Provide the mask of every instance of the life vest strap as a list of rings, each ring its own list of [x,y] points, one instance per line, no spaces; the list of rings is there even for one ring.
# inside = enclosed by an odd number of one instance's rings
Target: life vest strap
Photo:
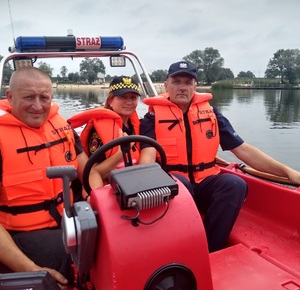
[[[180,120],[176,119],[172,120],[160,120],[157,122],[162,123],[171,123],[171,124],[168,128],[168,130],[172,130],[174,126],[175,127],[178,123],[179,125]]]
[[[49,211],[50,214],[60,227],[61,221],[61,216],[56,207],[63,202],[63,193],[61,192],[55,197],[49,200],[46,200],[42,202],[36,204],[32,204],[20,206],[11,206],[1,205],[0,207],[0,211],[14,215],[20,214],[24,214],[38,211],[45,210]]]
[[[212,167],[216,164],[216,160],[211,161],[213,162],[204,163],[204,162],[194,165],[182,165],[184,164],[168,165],[166,167],[166,171],[178,171],[186,173],[188,172],[192,172],[203,171]]]
[[[195,125],[199,123],[210,121],[212,120],[209,118],[205,118],[203,119],[198,119],[194,121],[193,122],[194,126]]]
[[[43,149],[48,148],[55,145],[68,141],[66,137],[63,138],[61,138],[55,141],[44,143],[40,145],[26,147],[17,149],[17,153],[22,153],[26,152],[33,151],[37,152]]]

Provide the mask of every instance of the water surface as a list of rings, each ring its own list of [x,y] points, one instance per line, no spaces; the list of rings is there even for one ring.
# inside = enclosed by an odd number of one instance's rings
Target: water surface
[[[300,135],[300,90],[222,90],[213,92],[214,97],[211,104],[217,107],[223,115],[229,119],[237,132],[245,141],[259,148],[274,158],[300,171],[300,149],[299,145]],[[107,94],[107,90],[101,89],[81,90],[83,89],[67,90],[55,90],[55,95],[54,100],[58,102],[61,108],[61,114],[67,118],[80,111],[95,107],[104,102]],[[229,152],[222,152],[220,148],[218,155],[226,160],[240,162]],[[147,111],[147,107],[140,103],[138,107],[138,112],[141,118]]]

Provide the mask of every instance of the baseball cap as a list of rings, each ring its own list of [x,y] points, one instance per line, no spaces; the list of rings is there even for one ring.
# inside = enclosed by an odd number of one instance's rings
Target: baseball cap
[[[116,96],[120,96],[126,93],[131,92],[135,93],[139,95],[140,95],[139,91],[139,87],[138,83],[128,76],[118,76],[120,77],[115,77],[111,82],[109,86],[109,92],[111,92]]]
[[[168,76],[174,76],[180,74],[187,74],[191,76],[196,79],[197,79],[197,73],[195,65],[186,61],[180,61],[175,63],[174,63],[169,67]]]

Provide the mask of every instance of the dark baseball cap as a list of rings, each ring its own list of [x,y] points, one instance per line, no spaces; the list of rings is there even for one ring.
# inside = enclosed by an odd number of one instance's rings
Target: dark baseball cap
[[[183,74],[181,75],[185,74],[189,75],[196,79],[197,79],[197,71],[195,65],[186,61],[178,61],[180,62],[173,63],[169,68],[168,73],[168,77],[170,76],[172,77],[176,75]]]
[[[111,92],[116,96],[120,96],[126,93],[131,92],[140,95],[139,91],[139,87],[138,83],[128,76],[118,76],[120,77],[115,77],[111,82],[109,88],[109,92]]]

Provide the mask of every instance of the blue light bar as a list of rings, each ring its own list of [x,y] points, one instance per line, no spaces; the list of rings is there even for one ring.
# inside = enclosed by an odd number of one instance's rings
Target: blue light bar
[[[26,52],[59,51],[63,52],[70,51],[97,51],[101,50],[112,51],[116,51],[125,49],[124,44],[123,38],[119,36],[111,37],[77,37],[73,36],[36,36],[32,37],[28,36],[21,36],[16,39],[14,48],[10,47],[9,50],[11,52],[15,51],[20,52]]]

